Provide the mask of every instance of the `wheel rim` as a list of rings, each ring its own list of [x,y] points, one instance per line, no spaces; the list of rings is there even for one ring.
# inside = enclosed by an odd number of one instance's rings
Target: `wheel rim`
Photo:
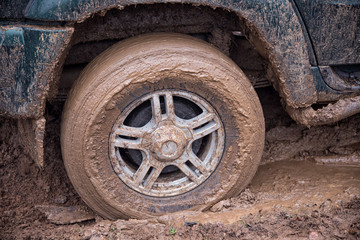
[[[204,182],[215,170],[222,157],[224,146],[224,131],[222,123],[215,109],[202,98],[193,93],[176,90],[162,90],[141,97],[132,103],[120,114],[113,127],[109,138],[110,154],[111,163],[116,174],[128,187],[145,195],[161,197],[174,196],[190,191]]]

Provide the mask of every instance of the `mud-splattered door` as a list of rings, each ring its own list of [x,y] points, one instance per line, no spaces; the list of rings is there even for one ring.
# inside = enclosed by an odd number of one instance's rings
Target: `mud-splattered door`
[[[300,12],[309,33],[319,65],[355,64],[360,62],[360,0],[294,0]]]

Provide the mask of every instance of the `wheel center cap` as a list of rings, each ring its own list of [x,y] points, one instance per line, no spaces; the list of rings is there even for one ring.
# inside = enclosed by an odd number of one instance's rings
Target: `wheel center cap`
[[[162,146],[161,150],[163,155],[170,156],[176,153],[177,149],[177,145],[176,142],[169,140],[162,144]]]
[[[180,157],[183,153],[186,147],[187,141],[185,134],[181,129],[175,126],[171,125],[166,125],[157,128],[149,137],[150,147],[151,151],[159,161],[169,161],[174,160]]]

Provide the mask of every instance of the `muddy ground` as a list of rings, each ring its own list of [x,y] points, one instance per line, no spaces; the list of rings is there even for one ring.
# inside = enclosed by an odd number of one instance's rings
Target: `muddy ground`
[[[59,141],[59,126],[62,103],[49,104],[47,111],[47,129],[45,143],[45,167],[41,171],[30,158],[24,154],[21,145],[21,138],[18,134],[16,124],[13,120],[0,118],[0,239],[184,239],[267,239],[271,238],[290,239],[360,239],[360,114],[335,124],[308,129],[295,124],[281,108],[278,96],[269,88],[258,91],[262,102],[266,119],[266,143],[261,166],[248,188],[238,196],[218,203],[207,212],[183,212],[148,220],[108,221],[92,213],[81,200],[70,183],[62,162]],[[73,210],[61,218],[54,212]]]

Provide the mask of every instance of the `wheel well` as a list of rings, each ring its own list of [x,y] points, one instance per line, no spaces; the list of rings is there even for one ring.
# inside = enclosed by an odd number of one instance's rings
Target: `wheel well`
[[[80,23],[74,23],[75,30],[72,42],[72,46],[66,59],[60,81],[58,99],[65,99],[68,91],[84,67],[93,59],[103,51],[115,43],[126,38],[146,33],[155,32],[172,32],[188,34],[202,39],[212,44],[234,60],[245,73],[255,87],[267,86],[271,85],[266,76],[266,72],[268,63],[249,42],[241,31],[244,27],[241,23],[240,18],[234,13],[218,8],[214,9],[206,6],[196,6],[189,4],[152,4],[148,5],[137,5],[129,6],[121,10],[117,9],[111,9],[104,13],[99,13]]]

